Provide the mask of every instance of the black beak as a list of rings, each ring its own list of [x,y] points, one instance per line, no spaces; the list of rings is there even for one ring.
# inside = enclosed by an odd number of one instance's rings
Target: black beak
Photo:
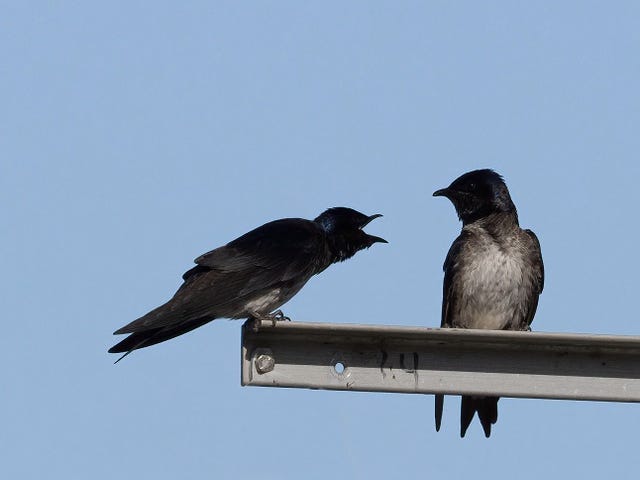
[[[379,243],[388,243],[388,241],[380,237],[369,235],[367,233],[367,239],[372,243],[370,244]]]
[[[448,198],[450,193],[450,192],[449,188],[444,188],[439,190],[438,190],[433,193],[433,196],[437,197],[438,196],[443,196]]]
[[[365,221],[365,223],[359,228],[363,228],[367,225],[373,220],[375,219],[384,216],[381,214],[376,214],[369,216]]]
[[[380,237],[370,235],[365,232],[362,232],[370,243],[369,244],[369,245],[373,245],[375,243],[388,243],[386,240]],[[363,228],[367,225],[373,220],[375,219],[384,216],[381,214],[375,214],[368,217],[367,218],[364,223],[360,228],[362,229]]]

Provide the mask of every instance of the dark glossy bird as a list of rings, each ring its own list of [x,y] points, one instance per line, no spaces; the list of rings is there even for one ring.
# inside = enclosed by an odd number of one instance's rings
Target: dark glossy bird
[[[118,361],[132,351],[162,342],[183,334],[218,318],[272,320],[286,319],[281,311],[273,312],[293,297],[313,275],[321,272],[333,263],[343,261],[377,242],[387,243],[385,239],[367,234],[361,229],[381,214],[368,216],[345,206],[327,209],[313,221],[299,218],[286,218],[267,223],[218,248],[195,259],[196,265],[183,275],[184,282],[169,301],[113,333],[130,335],[110,349],[110,353],[126,353]]]
[[[444,265],[444,282],[441,327],[507,330],[529,330],[538,305],[538,297],[542,293],[544,282],[544,270],[539,241],[533,231],[520,228],[516,209],[503,178],[492,170],[484,169],[466,173],[457,179],[448,187],[434,192],[433,196],[444,196],[452,202],[462,223],[462,231],[453,243],[447,255]],[[490,436],[492,425],[497,422],[499,397],[463,396],[461,404],[461,438],[477,412],[486,437]],[[435,409],[436,431],[440,429],[444,396],[436,394]]]

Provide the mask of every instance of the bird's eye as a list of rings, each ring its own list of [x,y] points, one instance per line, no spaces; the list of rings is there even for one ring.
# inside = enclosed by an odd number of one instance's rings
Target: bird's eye
[[[476,190],[476,185],[475,183],[471,183],[468,185],[468,189],[473,192],[474,191]]]

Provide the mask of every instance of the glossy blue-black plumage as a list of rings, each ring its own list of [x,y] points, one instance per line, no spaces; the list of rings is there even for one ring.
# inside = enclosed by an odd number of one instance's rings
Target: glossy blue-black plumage
[[[295,295],[311,277],[327,268],[330,264],[344,260],[377,242],[386,242],[384,239],[366,234],[361,228],[380,215],[367,216],[347,207],[336,207],[326,211],[312,221],[298,218],[289,218],[272,221],[245,234],[227,244],[196,258],[195,266],[183,275],[184,282],[171,300],[118,330],[114,334],[131,334],[111,349],[110,353],[127,352],[159,343],[187,332],[218,318],[243,318],[267,316]]]

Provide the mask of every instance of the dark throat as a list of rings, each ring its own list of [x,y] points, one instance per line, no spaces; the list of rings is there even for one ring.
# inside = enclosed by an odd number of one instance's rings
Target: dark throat
[[[363,245],[362,242],[354,238],[349,238],[349,236],[338,234],[336,235],[329,235],[327,239],[330,255],[330,263],[341,262],[352,257],[360,250],[367,247],[367,245]]]

